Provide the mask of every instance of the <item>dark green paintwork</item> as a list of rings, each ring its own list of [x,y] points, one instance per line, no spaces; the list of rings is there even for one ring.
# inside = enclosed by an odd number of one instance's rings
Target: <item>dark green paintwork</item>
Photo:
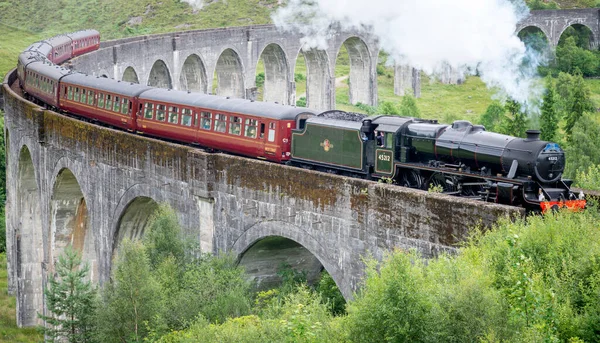
[[[394,161],[393,156],[393,150],[376,149],[376,165],[375,172],[378,174],[392,174]]]
[[[359,133],[359,129],[354,129],[325,126],[315,124],[307,123],[304,133],[293,132],[291,151],[293,158],[312,161],[359,170],[363,170],[364,152],[364,143],[361,139]]]

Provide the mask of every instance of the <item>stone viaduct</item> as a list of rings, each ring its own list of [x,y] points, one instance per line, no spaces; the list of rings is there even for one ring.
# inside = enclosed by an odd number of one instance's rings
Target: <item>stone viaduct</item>
[[[67,244],[73,244],[91,265],[93,280],[103,283],[109,278],[114,254],[123,238],[140,238],[147,227],[150,214],[162,203],[167,203],[175,210],[186,233],[198,241],[205,253],[233,252],[259,284],[267,284],[281,262],[317,271],[327,269],[347,299],[356,290],[363,274],[362,257],[369,256],[380,258],[391,249],[417,249],[427,257],[452,250],[470,228],[481,223],[486,226],[507,215],[522,215],[522,210],[360,180],[296,169],[280,165],[203,151],[89,124],[49,111],[23,99],[10,88],[17,76],[11,72],[3,85],[7,158],[7,245],[9,292],[17,295],[17,322],[20,327],[39,324],[35,313],[45,311],[43,291],[58,256]],[[300,52],[299,37],[290,34],[280,35],[271,25],[166,34],[105,42],[101,50],[71,61],[73,68],[96,75],[166,87],[208,92],[215,81],[218,94],[240,97],[254,97],[257,64],[261,56],[265,67],[265,99],[293,105],[295,98],[294,70],[299,53],[305,57],[308,72],[307,97],[310,107],[328,109],[335,105],[333,72],[338,51],[345,44],[350,56],[350,100],[372,104],[377,102],[376,65],[379,49],[374,39],[351,33],[332,35],[327,51]],[[527,22],[546,30],[553,41],[569,22],[557,15],[540,16],[538,22]],[[588,21],[572,21],[590,27],[596,38],[598,31],[598,10],[572,11],[590,14]],[[596,27],[592,22],[594,12],[596,16]]]

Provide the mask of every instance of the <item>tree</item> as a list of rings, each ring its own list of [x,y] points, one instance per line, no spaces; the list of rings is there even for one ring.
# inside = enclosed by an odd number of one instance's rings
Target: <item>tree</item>
[[[511,118],[506,117],[503,130],[502,128],[503,133],[511,135],[517,137],[525,137],[528,121],[525,113],[522,112],[520,103],[516,102],[517,101],[511,99],[506,102],[505,109],[511,114]]]
[[[600,141],[600,125],[588,113],[579,119],[573,128],[573,131],[565,151],[566,157],[566,169],[565,173],[566,177],[574,178],[578,172],[580,173],[585,172],[593,165],[600,165],[600,146],[596,143]]]
[[[543,102],[541,110],[541,115],[540,119],[541,123],[541,139],[548,141],[555,141],[557,133],[558,127],[558,114],[556,108],[556,94],[555,85],[553,79],[549,77],[546,83],[546,91],[544,95]]]
[[[480,124],[485,126],[487,131],[496,131],[501,122],[504,117],[505,109],[498,101],[494,101],[487,108],[485,113],[481,115],[480,120]]]
[[[570,140],[573,129],[578,120],[582,117],[584,113],[593,110],[593,104],[591,101],[591,92],[589,88],[586,84],[581,74],[576,74],[573,78],[573,85],[568,102],[568,106],[565,121],[565,132],[567,135],[567,139]]]
[[[420,116],[420,112],[417,106],[417,105],[416,101],[414,97],[410,95],[405,95],[402,99],[400,106],[400,113],[403,117],[404,116],[419,118]]]
[[[98,323],[98,337],[100,341],[117,342],[142,342],[149,332],[149,327],[160,327],[161,323],[156,316],[159,312],[160,300],[159,294],[160,290],[158,285],[151,273],[149,261],[143,246],[140,242],[132,242],[125,239],[119,251],[112,282],[108,283],[102,291],[102,301],[97,313]]]
[[[69,245],[59,257],[56,266],[55,276],[49,279],[49,286],[44,290],[47,308],[50,314],[47,316],[39,314],[37,315],[46,322],[46,326],[41,328],[47,339],[52,342],[56,341],[79,342],[92,342],[93,332],[93,314],[95,309],[96,291],[87,279],[90,266],[86,263],[82,265],[82,261],[78,253]]]

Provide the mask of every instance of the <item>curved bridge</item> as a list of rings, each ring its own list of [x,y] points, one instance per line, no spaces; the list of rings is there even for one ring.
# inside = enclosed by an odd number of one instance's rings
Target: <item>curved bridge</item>
[[[114,253],[122,239],[142,237],[150,215],[162,201],[174,208],[186,233],[198,240],[204,252],[233,251],[260,282],[278,265],[266,255],[278,256],[276,261],[327,269],[347,299],[357,287],[363,274],[362,256],[381,258],[389,249],[417,249],[428,257],[450,249],[465,236],[469,227],[494,223],[501,216],[522,214],[522,210],[456,198],[382,184],[306,171],[279,165],[202,151],[89,124],[49,111],[23,99],[9,87],[17,75],[10,73],[4,83],[7,165],[7,255],[9,263],[9,291],[17,296],[17,322],[20,327],[38,324],[36,313],[45,311],[43,291],[56,259],[67,244],[73,244],[92,265],[92,279],[103,282],[108,279]],[[265,100],[294,104],[294,67],[300,51],[299,37],[279,35],[271,25],[168,34],[106,42],[101,50],[71,62],[75,69],[128,81],[208,92],[215,73],[218,93],[250,98],[254,92],[256,66],[261,55],[265,64]],[[312,108],[332,108],[335,101],[333,74],[336,56],[341,46],[345,45],[351,57],[350,89],[352,102],[376,103],[376,63],[379,49],[373,39],[350,33],[341,33],[330,38],[329,50],[304,53],[308,70],[307,99]],[[598,10],[581,10],[573,14],[589,14],[586,20],[566,20],[554,11],[537,11],[522,25],[543,27],[554,42],[559,42],[556,34],[565,30],[557,25],[587,24],[598,38]]]

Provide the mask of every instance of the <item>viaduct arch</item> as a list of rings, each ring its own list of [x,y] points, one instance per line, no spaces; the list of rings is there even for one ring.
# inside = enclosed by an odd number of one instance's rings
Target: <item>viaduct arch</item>
[[[7,159],[7,251],[10,293],[17,295],[17,322],[19,326],[37,325],[37,312],[44,312],[43,289],[54,266],[54,257],[68,241],[82,250],[87,261],[95,265],[95,279],[101,283],[109,279],[113,253],[120,236],[139,236],[146,224],[138,212],[148,213],[156,204],[166,202],[174,208],[186,233],[196,237],[205,252],[233,251],[241,254],[266,237],[285,237],[305,247],[331,274],[345,296],[350,297],[363,276],[362,256],[370,255],[379,258],[389,249],[417,249],[428,257],[451,249],[466,233],[468,228],[482,221],[488,225],[504,215],[519,215],[521,210],[336,176],[323,174],[230,156],[205,153],[199,150],[96,126],[53,113],[21,98],[9,86],[16,78],[15,72],[8,74],[2,89],[5,98]],[[358,102],[366,98],[371,105],[377,102],[376,65],[379,48],[373,38],[350,33],[333,35],[328,50],[301,52],[298,36],[279,34],[273,26],[220,29],[131,38],[103,43],[103,49],[72,61],[73,68],[89,73],[148,84],[152,79],[179,89],[183,84],[203,90],[211,86],[223,50],[237,51],[237,60],[225,59],[221,65],[225,79],[234,66],[241,74],[232,79],[245,81],[231,89],[243,96],[252,95],[257,61],[266,51],[275,74],[269,85],[286,85],[285,92],[268,95],[295,103],[293,76],[297,55],[304,52],[309,71],[308,106],[317,109],[331,109],[335,101],[333,74],[337,54],[342,44],[352,53],[351,64],[357,67],[351,74],[351,97]],[[541,27],[555,44],[566,27],[575,24],[587,25],[598,38],[598,10],[535,14],[522,25]],[[282,57],[288,58],[289,68],[282,68]],[[564,19],[570,13],[578,19]],[[281,70],[286,77],[276,76]]]

